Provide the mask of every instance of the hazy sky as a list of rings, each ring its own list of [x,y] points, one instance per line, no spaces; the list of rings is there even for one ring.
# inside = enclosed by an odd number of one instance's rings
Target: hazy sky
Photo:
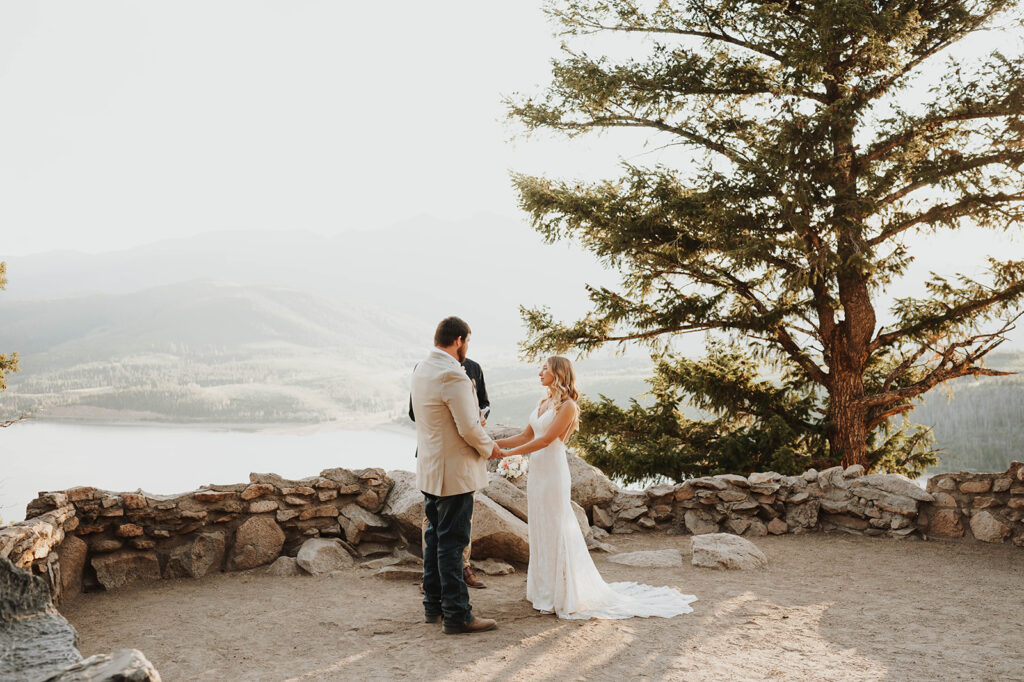
[[[508,143],[513,131],[505,122],[501,96],[519,90],[534,92],[546,79],[558,42],[537,1],[496,3],[473,1],[361,3],[332,0],[158,2],[94,0],[0,3],[0,209],[6,256],[60,248],[101,251],[214,229],[299,227],[326,233],[383,226],[423,214],[458,219],[483,211],[518,216],[507,170],[615,173],[616,154],[594,152],[587,142]]]
[[[457,221],[486,211],[523,221],[507,176],[510,169],[561,177],[613,177],[620,157],[647,163],[677,161],[678,150],[646,151],[637,136],[565,139],[548,135],[509,141],[517,129],[506,124],[501,95],[537,91],[549,78],[549,63],[559,44],[538,0],[368,3],[334,0],[21,1],[0,0],[0,223],[3,227],[2,258],[55,249],[106,251],[209,230],[239,228],[306,229],[327,234],[386,226],[425,214]],[[920,279],[928,267],[963,269],[983,253],[1021,248],[1008,235],[959,235],[931,237],[919,252],[927,256],[912,278]],[[615,36],[599,46],[626,55],[638,38]],[[990,47],[992,35],[975,40],[973,49]]]

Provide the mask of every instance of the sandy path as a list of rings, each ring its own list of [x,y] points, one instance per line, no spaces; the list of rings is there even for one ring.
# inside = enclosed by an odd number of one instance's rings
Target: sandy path
[[[486,578],[490,589],[472,592],[475,613],[500,619],[497,631],[469,636],[444,636],[437,625],[422,624],[418,590],[411,582],[386,582],[361,569],[334,576],[279,578],[252,573],[220,574],[200,581],[176,580],[116,592],[83,594],[62,610],[79,632],[84,655],[126,647],[140,648],[168,680],[305,680],[386,679],[473,680],[580,679],[625,681],[635,679],[1024,680],[1024,551],[1014,547],[945,542],[875,539],[836,535],[800,535],[757,539],[772,562],[765,571],[716,571],[684,565],[682,569],[636,569],[608,562],[601,554],[594,555],[605,578],[674,585],[699,597],[694,613],[672,619],[577,622],[535,613],[524,599],[525,574]],[[689,554],[688,537],[613,536],[621,552],[674,546]]]

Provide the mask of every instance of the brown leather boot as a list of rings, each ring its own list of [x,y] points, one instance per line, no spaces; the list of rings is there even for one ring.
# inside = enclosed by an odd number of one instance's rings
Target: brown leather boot
[[[471,622],[461,625],[454,626],[444,625],[443,630],[444,634],[469,634],[493,630],[496,626],[496,621],[493,619],[475,617]]]
[[[487,587],[474,573],[470,566],[465,566],[463,573],[464,580],[468,587],[479,589],[483,589]]]

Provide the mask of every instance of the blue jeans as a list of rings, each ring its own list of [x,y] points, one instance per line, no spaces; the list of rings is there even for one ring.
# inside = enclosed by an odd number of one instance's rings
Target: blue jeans
[[[443,615],[444,624],[452,626],[467,624],[473,620],[468,590],[463,577],[463,565],[462,554],[469,541],[474,498],[473,492],[442,497],[425,493],[425,513],[428,523],[424,536],[423,557],[424,562],[423,579],[424,596],[423,603],[426,616]]]

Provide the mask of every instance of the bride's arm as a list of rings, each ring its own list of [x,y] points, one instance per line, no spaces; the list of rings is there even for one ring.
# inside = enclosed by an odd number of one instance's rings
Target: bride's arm
[[[513,447],[527,443],[534,438],[534,433],[531,425],[528,424],[524,430],[520,434],[506,438],[496,440],[496,443],[503,448]]]
[[[558,408],[550,425],[544,433],[510,450],[502,451],[502,457],[528,454],[543,449],[561,437],[569,428],[575,418],[576,406],[572,401],[567,401]]]

